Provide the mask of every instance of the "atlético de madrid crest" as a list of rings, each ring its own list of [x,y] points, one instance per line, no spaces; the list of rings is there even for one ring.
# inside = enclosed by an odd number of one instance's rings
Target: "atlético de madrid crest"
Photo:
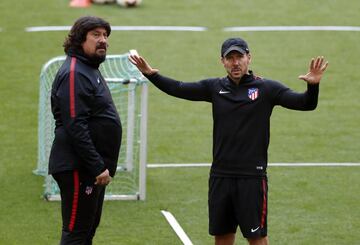
[[[88,195],[90,195],[92,192],[93,191],[93,187],[91,186],[86,186],[85,193]]]
[[[251,100],[255,100],[257,99],[259,95],[258,88],[249,88],[248,91],[248,96]]]

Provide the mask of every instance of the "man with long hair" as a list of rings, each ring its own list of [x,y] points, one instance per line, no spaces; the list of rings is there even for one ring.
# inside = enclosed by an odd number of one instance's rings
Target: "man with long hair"
[[[100,220],[105,192],[105,188],[110,182],[115,174],[121,142],[122,131],[121,122],[113,101],[108,87],[98,68],[105,59],[108,46],[108,38],[111,32],[111,28],[108,22],[98,17],[86,16],[78,19],[72,27],[63,45],[67,58],[59,70],[53,82],[51,94],[51,103],[52,111],[55,121],[55,136],[50,155],[49,164],[49,173],[54,177],[60,189],[62,216],[62,228],[61,245],[91,244]]]

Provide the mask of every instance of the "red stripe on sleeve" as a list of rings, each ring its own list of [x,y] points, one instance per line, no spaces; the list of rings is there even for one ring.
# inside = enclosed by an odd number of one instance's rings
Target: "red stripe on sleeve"
[[[70,71],[70,117],[73,118],[75,117],[75,72],[76,58],[74,57],[71,58]]]
[[[79,191],[79,176],[78,171],[74,171],[73,175],[74,181],[74,190],[72,208],[71,215],[69,225],[68,227],[70,232],[73,231],[76,219],[77,209],[78,205]]]
[[[267,213],[267,204],[266,187],[266,180],[264,179],[262,180],[263,194],[263,205],[262,209],[261,224],[261,228],[263,228],[265,224],[265,220]]]

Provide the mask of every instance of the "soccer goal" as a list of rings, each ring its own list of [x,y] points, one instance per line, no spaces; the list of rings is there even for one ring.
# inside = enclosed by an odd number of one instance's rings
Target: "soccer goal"
[[[105,198],[107,200],[144,200],[146,192],[146,167],[147,145],[147,101],[148,93],[147,80],[135,66],[128,61],[128,53],[120,55],[107,55],[106,59],[99,68],[109,87],[115,104],[120,116],[123,128],[122,142],[119,156],[117,172],[115,177],[107,188]],[[60,200],[59,188],[51,175],[48,175],[48,163],[51,147],[54,137],[54,120],[51,112],[50,99],[51,89],[52,83],[56,74],[66,57],[60,56],[50,60],[43,66],[40,76],[39,110],[38,119],[38,158],[37,167],[34,173],[45,177],[45,184],[44,197],[48,200]],[[136,50],[130,50],[130,52],[136,52]]]

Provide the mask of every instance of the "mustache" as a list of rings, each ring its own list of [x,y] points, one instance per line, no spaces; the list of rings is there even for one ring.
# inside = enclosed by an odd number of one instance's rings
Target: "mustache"
[[[96,45],[96,49],[105,49],[106,50],[107,49],[109,45],[106,43],[101,43]]]

